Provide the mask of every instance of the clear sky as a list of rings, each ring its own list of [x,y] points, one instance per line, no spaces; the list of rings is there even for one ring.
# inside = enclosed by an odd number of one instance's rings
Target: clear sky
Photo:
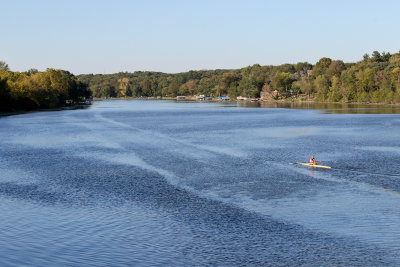
[[[113,73],[123,71],[158,71],[172,73],[204,69],[240,68],[255,64],[266,65],[274,65],[307,61],[314,64],[323,56],[350,62],[354,62],[362,59],[363,54],[374,51],[395,53],[400,50],[400,29],[399,24],[400,1],[396,0],[307,0],[263,0],[185,0],[107,0],[0,0],[1,35],[0,44],[0,60],[5,61],[13,71],[25,71],[31,68],[35,68],[41,71],[49,67],[67,70],[75,74],[90,73]]]

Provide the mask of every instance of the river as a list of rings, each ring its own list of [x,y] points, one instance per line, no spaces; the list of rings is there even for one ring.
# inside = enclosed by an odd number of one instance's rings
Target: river
[[[0,266],[296,266],[397,266],[400,260],[400,108],[395,106],[319,105],[288,105],[130,100],[98,101],[88,109],[30,113],[0,118]],[[308,161],[311,155],[332,169],[309,168],[295,163]]]

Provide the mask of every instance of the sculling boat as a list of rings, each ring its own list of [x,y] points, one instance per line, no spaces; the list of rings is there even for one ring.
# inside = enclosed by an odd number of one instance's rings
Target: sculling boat
[[[326,166],[317,164],[308,163],[304,163],[296,162],[296,164],[298,164],[311,167],[326,168],[330,169],[331,168],[330,166]]]

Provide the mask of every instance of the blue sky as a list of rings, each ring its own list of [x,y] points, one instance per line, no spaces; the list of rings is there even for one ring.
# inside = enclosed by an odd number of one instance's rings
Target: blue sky
[[[371,53],[375,50],[395,53],[400,50],[400,40],[399,19],[400,1],[395,0],[371,1],[367,0],[305,1],[217,0],[188,1],[180,0],[146,0],[140,1],[130,0],[12,0],[0,0],[2,24],[0,47],[0,60],[6,61],[12,71],[25,71],[31,68],[35,68],[41,71],[50,67],[68,70],[75,74],[90,73],[113,73],[123,71],[158,71],[172,73],[204,69],[239,68],[254,64],[269,65],[307,61],[314,65],[322,56],[352,62],[361,60],[364,53]]]

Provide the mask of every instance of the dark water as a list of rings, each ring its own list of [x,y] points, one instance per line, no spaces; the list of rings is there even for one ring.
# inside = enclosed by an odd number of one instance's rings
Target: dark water
[[[85,110],[34,113],[0,118],[0,266],[202,266],[206,265],[237,266],[399,266],[400,255],[400,115],[372,113],[397,113],[395,107],[377,109],[339,106],[319,110],[309,106],[293,108],[256,108],[226,103],[185,103],[146,101],[102,101]],[[313,154],[332,169],[312,169],[292,163],[306,160]]]

